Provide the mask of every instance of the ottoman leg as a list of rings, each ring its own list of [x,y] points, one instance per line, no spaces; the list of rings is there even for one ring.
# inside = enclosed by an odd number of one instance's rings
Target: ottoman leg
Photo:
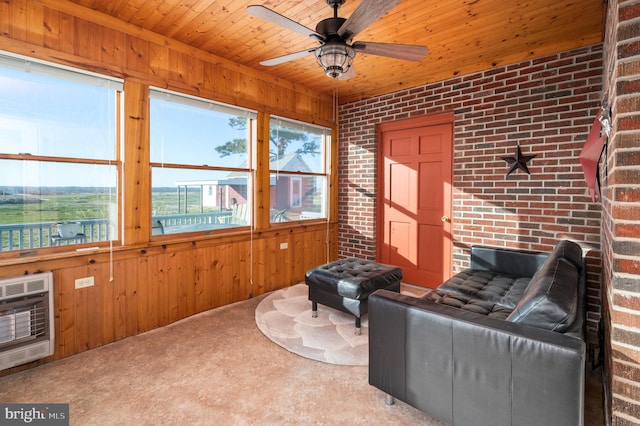
[[[387,393],[385,401],[386,405],[390,406],[395,404],[395,398],[392,396],[388,394]]]
[[[312,302],[312,317],[315,318],[317,317],[317,302],[313,301]]]
[[[355,324],[355,335],[361,335],[361,319],[360,317],[356,317]]]

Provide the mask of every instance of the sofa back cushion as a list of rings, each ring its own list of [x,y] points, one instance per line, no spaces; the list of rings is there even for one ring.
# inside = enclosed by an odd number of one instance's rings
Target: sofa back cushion
[[[566,331],[572,324],[577,314],[579,293],[578,288],[580,284],[581,250],[577,244],[563,241],[556,246],[546,261],[533,277],[523,296],[507,319],[509,321],[530,325],[545,329],[561,332]]]
[[[562,240],[556,245],[550,254],[549,258],[560,257],[572,263],[579,271],[582,267],[583,257],[582,252],[582,248],[577,244],[568,240]]]
[[[532,277],[540,268],[548,257],[549,253],[528,251],[516,249],[501,248],[475,245],[471,247],[471,261],[470,268],[474,270],[483,271],[490,271],[497,274],[515,277]]]

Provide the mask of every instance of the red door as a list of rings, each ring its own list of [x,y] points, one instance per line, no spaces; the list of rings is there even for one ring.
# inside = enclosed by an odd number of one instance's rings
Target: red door
[[[436,287],[451,275],[452,240],[451,234],[452,140],[452,115],[433,118],[414,119],[381,125],[378,133],[381,146],[379,193],[384,197],[379,197],[378,256],[380,262],[396,265],[403,269],[404,282],[425,287]]]

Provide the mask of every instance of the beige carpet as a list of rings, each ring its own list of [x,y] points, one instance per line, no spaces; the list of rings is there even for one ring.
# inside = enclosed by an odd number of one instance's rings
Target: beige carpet
[[[308,287],[304,284],[298,284],[287,288],[274,292],[264,299],[256,308],[255,315],[256,324],[262,333],[275,343],[295,354],[314,360],[332,364],[347,365],[368,365],[368,322],[365,315],[362,321],[360,335],[355,334],[355,316],[319,304],[317,317],[312,317],[312,310],[311,303],[308,299]]]
[[[368,384],[368,368],[364,366],[345,366],[322,363],[296,355],[274,344],[259,331],[255,322],[255,309],[264,296],[199,314],[168,326],[35,368],[0,378],[0,401],[4,403],[70,403],[70,425],[333,425],[338,424],[361,425],[442,425],[425,414],[399,401],[393,406],[384,405],[385,395]],[[603,426],[600,372],[588,369],[585,426]]]
[[[361,425],[440,425],[428,416],[400,402],[392,406],[385,405],[383,393],[368,384],[368,368],[363,366],[344,366],[322,363],[298,356],[274,344],[259,331],[255,322],[255,308],[264,297],[253,299],[193,316],[174,324],[29,370],[0,378],[0,401],[7,403],[70,403],[70,425],[333,425],[338,424]]]

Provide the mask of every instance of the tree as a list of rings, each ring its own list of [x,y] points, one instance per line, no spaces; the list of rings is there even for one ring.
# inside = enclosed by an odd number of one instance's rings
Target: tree
[[[246,152],[247,149],[246,144],[246,139],[242,138],[237,138],[226,142],[225,144],[215,147],[215,150],[219,153],[221,157],[225,157],[233,154],[242,153]],[[230,117],[229,120],[229,126],[234,129],[239,130],[246,130],[247,119],[244,117]]]
[[[295,153],[300,154],[310,154],[312,155],[319,154],[319,146],[317,142],[313,140],[309,141],[308,134],[301,130],[275,125],[270,129],[270,156],[271,160],[282,158],[285,154],[289,145],[294,141],[298,141],[302,142],[302,147],[296,150]],[[216,147],[215,150],[219,153],[221,157],[225,157],[234,154],[247,152],[246,139],[237,138]],[[248,120],[243,117],[231,117],[229,120],[229,126],[236,130],[245,130]]]

